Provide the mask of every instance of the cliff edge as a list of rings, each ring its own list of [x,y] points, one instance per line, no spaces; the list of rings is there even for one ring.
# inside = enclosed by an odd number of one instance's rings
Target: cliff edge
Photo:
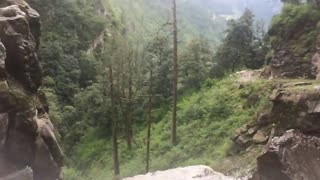
[[[62,179],[63,154],[58,144],[53,131],[54,128],[48,115],[49,110],[45,95],[39,91],[42,79],[42,72],[37,53],[41,33],[40,26],[40,15],[23,0],[2,0],[0,3],[0,98],[0,179],[14,179],[19,180],[23,179],[46,180],[51,180]]]

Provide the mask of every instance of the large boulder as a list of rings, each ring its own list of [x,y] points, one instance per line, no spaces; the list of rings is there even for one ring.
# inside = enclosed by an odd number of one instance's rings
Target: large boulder
[[[257,171],[252,180],[316,180],[320,179],[320,138],[313,136],[309,136],[293,130],[290,130],[280,137],[274,138],[271,143],[267,147],[266,152],[257,159],[258,166]]]
[[[0,2],[0,38],[5,47],[6,51],[5,65],[7,73],[13,77],[23,85],[25,89],[30,90],[28,91],[36,92],[41,83],[42,72],[40,66],[36,52],[37,51],[40,28],[39,14],[22,1],[13,1],[5,0]],[[0,59],[0,75],[1,73],[1,64],[2,64]]]
[[[191,166],[187,167],[179,168],[163,171],[156,171],[158,172],[149,173],[145,175],[137,175],[139,176],[125,178],[124,180],[235,180],[235,178],[224,176],[223,174],[213,171],[210,167],[201,165],[197,166]]]
[[[277,135],[283,134],[286,130],[291,129],[297,129],[301,131],[306,133],[316,131],[320,129],[320,123],[318,120],[320,117],[320,92],[317,88],[317,83],[303,84],[302,82],[298,83],[287,83],[282,85],[282,88],[275,90],[271,98],[273,102],[273,106],[269,116],[270,122],[276,124]]]
[[[27,167],[25,169],[18,171],[5,177],[0,178],[0,180],[33,180],[33,172],[31,168]]]
[[[22,0],[1,0],[0,3],[0,101],[0,180],[12,179],[23,180],[22,175],[25,179],[44,180],[53,180],[62,179],[63,154],[55,137],[54,128],[47,113],[49,111],[47,99],[43,93],[39,93],[38,89],[41,83],[42,75],[40,64],[37,57],[37,49],[39,45],[40,31],[40,25],[39,14],[26,3]]]

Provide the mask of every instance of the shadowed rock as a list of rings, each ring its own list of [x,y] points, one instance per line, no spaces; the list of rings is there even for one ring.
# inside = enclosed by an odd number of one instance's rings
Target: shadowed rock
[[[0,180],[33,180],[33,173],[31,168],[28,167],[22,170],[9,175],[5,177],[0,177]]]
[[[291,130],[286,132],[283,136],[274,138],[267,148],[266,152],[261,156],[257,160],[258,165],[257,172],[251,180],[320,180],[320,138],[313,136],[309,136],[293,130]]]
[[[6,49],[5,68],[8,74],[9,74],[17,80],[29,91],[36,92],[41,83],[42,74],[40,66],[36,52],[37,51],[40,28],[39,15],[26,4],[21,1],[1,1],[0,6],[0,28],[0,38]],[[0,59],[0,78],[1,76],[1,64],[3,64]],[[4,6],[9,5],[11,6]]]
[[[42,78],[42,74],[39,62],[37,56],[37,49],[39,44],[40,32],[40,25],[39,14],[26,3],[22,0],[1,0],[0,3],[0,98],[0,180],[54,180],[61,179],[63,160],[63,154],[54,135],[54,128],[47,114],[49,110],[47,100],[44,93],[39,94],[38,90]],[[26,166],[31,167],[22,171]]]

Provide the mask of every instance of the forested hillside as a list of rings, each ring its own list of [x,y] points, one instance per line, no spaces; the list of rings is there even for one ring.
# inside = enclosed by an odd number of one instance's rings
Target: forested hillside
[[[47,96],[49,116],[56,128],[55,133],[65,155],[64,175],[66,180],[105,180],[118,179],[154,171],[186,166],[203,164],[223,173],[236,177],[248,176],[258,172],[256,158],[263,152],[263,148],[276,136],[281,136],[289,129],[299,129],[309,135],[316,132],[310,125],[317,116],[317,103],[309,99],[318,97],[316,90],[320,56],[318,53],[320,12],[316,1],[303,2],[290,0],[283,1],[285,5],[277,0],[177,0],[177,9],[178,43],[174,41],[173,0],[27,0],[30,4],[41,16],[42,28],[38,55],[43,69],[43,80],[39,91]],[[172,142],[174,124],[173,119],[175,112],[177,121],[177,142]],[[177,90],[177,111],[173,107],[175,86]],[[291,124],[285,121],[286,116],[300,119]],[[298,124],[310,118],[312,122]],[[296,108],[297,115],[289,109]],[[179,62],[175,68],[175,56]],[[308,109],[309,106],[314,106],[313,110]]]
[[[227,21],[231,18],[239,18],[246,8],[252,9],[256,16],[256,19],[263,21],[266,29],[272,16],[280,11],[282,4],[279,0],[271,1],[267,0],[261,1],[254,1],[242,0],[238,1],[230,0],[225,1],[215,0],[178,0],[178,20],[180,35],[180,41],[182,45],[189,43],[193,40],[194,37],[203,37],[212,45],[217,46],[222,38],[227,26]],[[168,23],[171,11],[170,0],[158,1],[139,0],[135,1],[125,0],[110,0],[110,3],[116,12],[117,16],[123,18],[131,36],[135,37],[140,42],[144,42],[151,39],[163,24]]]

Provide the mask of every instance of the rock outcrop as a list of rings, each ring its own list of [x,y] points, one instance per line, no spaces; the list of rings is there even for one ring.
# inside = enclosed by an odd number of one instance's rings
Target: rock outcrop
[[[158,171],[153,173],[149,173],[145,175],[140,175],[133,177],[126,178],[123,180],[235,180],[235,178],[224,176],[223,174],[213,171],[210,167],[201,165],[197,166],[191,166],[182,168],[178,168],[165,171]]]
[[[290,130],[280,137],[274,138],[271,143],[267,147],[266,152],[257,159],[258,166],[257,168],[257,172],[251,180],[318,180],[320,177],[320,138],[313,136],[308,136],[294,130]]]
[[[0,180],[33,180],[33,172],[31,168],[28,167],[24,169],[9,175],[5,177],[0,178]]]
[[[53,180],[62,179],[61,168],[63,164],[63,154],[58,144],[53,131],[53,126],[49,118],[47,104],[43,104],[45,97],[38,91],[42,78],[42,73],[39,61],[38,62],[37,51],[39,44],[40,32],[40,18],[38,13],[22,0],[1,0],[0,3],[0,98],[0,179],[7,179],[11,177],[23,176],[24,172],[31,174],[29,179],[40,180]],[[27,167],[31,167],[24,170]]]
[[[311,180],[316,180],[320,179],[320,174],[318,170],[320,167],[320,121],[320,82],[315,80],[275,80],[273,83],[274,90],[270,97],[272,103],[272,107],[260,113],[255,121],[249,123],[236,130],[233,139],[235,146],[232,150],[231,154],[246,150],[251,149],[260,145],[265,145],[266,149],[264,153],[257,158],[257,171],[251,180],[300,180],[304,179]]]
[[[311,62],[311,57],[309,54],[309,50],[304,51],[306,52],[301,52],[301,54],[294,55],[294,49],[289,49],[287,45],[283,45],[287,47],[279,47],[275,48],[274,53],[274,55],[270,63],[271,71],[271,76],[274,78],[306,78],[313,79],[315,78],[314,73],[312,73],[313,66]]]
[[[17,0],[9,0],[5,1],[0,1],[0,9],[0,38],[6,50],[6,54],[5,67],[7,72],[13,77],[17,80],[29,91],[36,92],[41,83],[41,69],[38,60],[36,52],[37,48],[39,44],[40,28],[40,23],[39,14],[23,1]]]
[[[256,121],[247,124],[235,131],[235,134],[233,140],[242,150],[253,144],[261,144],[265,145],[269,141],[276,136],[280,136],[285,133],[289,129],[295,129],[307,134],[314,134],[320,132],[320,123],[318,120],[320,117],[320,85],[318,81],[305,80],[305,81],[285,81],[274,82],[275,89],[270,97],[273,104],[271,108],[259,114]]]
[[[312,13],[318,10],[306,10],[309,12],[302,15],[295,12],[292,8],[290,11],[287,7],[287,11],[283,11],[274,22],[271,28],[268,33],[270,37],[272,51],[270,51],[270,56],[272,56],[270,63],[271,73],[273,78],[302,78],[313,79],[317,77],[318,71],[316,65],[313,61],[314,58],[312,58],[317,51],[317,38],[319,38],[319,27],[318,29],[319,18],[311,18],[314,16]],[[287,20],[290,15],[290,21]]]

